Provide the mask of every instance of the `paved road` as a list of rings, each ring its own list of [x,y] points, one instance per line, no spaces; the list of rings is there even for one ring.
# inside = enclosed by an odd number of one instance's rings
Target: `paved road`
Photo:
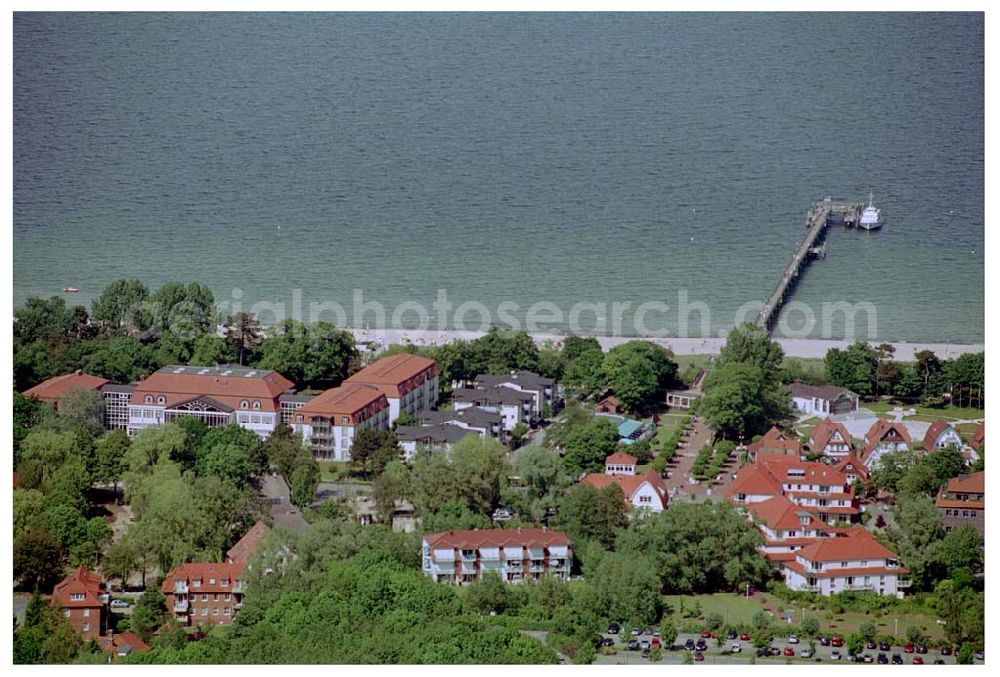
[[[829,664],[846,663],[847,650],[843,647],[822,646],[819,641],[815,641],[815,658],[804,658],[800,656],[801,650],[809,648],[809,641],[802,640],[797,644],[790,643],[787,637],[779,637],[770,644],[783,652],[786,647],[794,650],[795,657],[773,656],[756,658],[756,650],[749,641],[723,639],[721,647],[715,639],[706,639],[707,649],[703,652],[705,663],[720,664],[747,664],[752,662],[780,664],[789,663],[824,663]],[[649,659],[643,658],[640,651],[627,650],[627,642],[633,638],[628,631],[623,629],[623,635],[603,635],[615,639],[615,655],[599,655],[594,663],[607,665],[622,664],[650,664]],[[897,652],[906,664],[911,664],[915,654],[906,654],[901,646],[894,646],[888,651],[864,650],[861,655],[870,654],[874,662],[879,653],[885,653],[889,660]],[[663,649],[661,653],[661,663],[676,664],[683,662],[685,652]],[[939,658],[947,664],[955,664],[954,656],[943,656],[935,649],[922,656],[926,664],[932,664]],[[697,641],[701,635],[680,633],[675,641],[675,645],[682,645],[689,639]],[[649,634],[641,634],[633,639],[651,641],[653,636]],[[736,654],[730,654],[729,650],[736,643],[742,650]],[[831,657],[836,650],[843,658],[838,661]]]

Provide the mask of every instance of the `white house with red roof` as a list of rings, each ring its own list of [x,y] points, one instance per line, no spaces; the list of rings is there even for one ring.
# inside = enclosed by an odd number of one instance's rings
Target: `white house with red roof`
[[[305,403],[293,413],[290,425],[294,431],[301,433],[305,444],[317,459],[344,461],[350,461],[350,452],[356,432],[364,427],[379,430],[388,430],[391,422],[389,401],[383,389],[372,385],[346,382],[339,387],[328,390]]]
[[[810,431],[809,448],[815,455],[820,453],[832,458],[842,458],[852,451],[852,439],[850,434],[842,423],[836,422],[827,417],[818,424]]]
[[[888,452],[903,451],[909,451],[912,443],[910,435],[905,425],[897,421],[890,421],[879,418],[865,435],[865,446],[858,459],[869,469],[874,469],[878,467],[882,455]]]
[[[830,537],[831,533],[829,527],[811,512],[802,508],[784,496],[776,496],[767,500],[749,505],[747,508],[765,539],[761,550],[765,557],[774,562],[786,561],[794,558],[793,553],[800,548],[813,542],[818,538]]]
[[[961,449],[963,445],[960,435],[956,428],[943,419],[938,419],[931,424],[924,436],[923,441],[924,449],[929,452],[944,449],[950,446],[956,449]]]
[[[631,476],[636,474],[637,458],[629,454],[622,452],[616,452],[605,459],[605,474],[610,475],[627,475]]]
[[[563,532],[534,528],[451,531],[425,535],[422,545],[422,571],[437,583],[466,584],[479,579],[486,573],[495,572],[504,582],[515,583],[550,576],[568,580],[572,564],[572,544]]]
[[[655,513],[661,512],[666,509],[669,501],[667,488],[660,475],[651,469],[640,475],[597,473],[586,474],[580,482],[598,489],[602,489],[613,484],[617,484],[623,492],[627,504],[630,508]]]
[[[857,457],[852,451],[837,463],[833,467],[840,472],[844,473],[847,481],[853,485],[859,481],[867,490],[873,487],[870,477],[870,474],[867,468]]]
[[[827,596],[845,591],[867,591],[882,595],[900,596],[904,589],[910,586],[907,569],[902,567],[896,554],[876,541],[868,531],[862,528],[843,529],[836,537],[818,539],[796,551],[793,559],[781,563],[786,584],[791,590],[813,592]]]
[[[404,412],[415,420],[420,413],[430,410],[436,405],[439,393],[439,370],[434,360],[407,353],[402,353],[379,359],[346,379],[343,385],[362,384],[378,387],[385,394],[389,407],[389,426]]]
[[[237,424],[263,437],[267,437],[281,420],[281,394],[294,392],[294,383],[276,371],[232,366],[200,367],[194,366],[166,366],[134,385],[129,396],[127,432],[130,436],[145,428],[173,421],[185,417],[198,417],[209,427]]]
[[[165,597],[167,611],[173,614],[182,626],[211,625],[229,625],[242,604],[245,585],[243,578],[244,562],[224,563],[192,562],[174,568],[164,578],[161,589]]]
[[[750,505],[765,501],[776,496],[784,496],[801,508],[805,509],[827,524],[856,521],[860,514],[860,507],[852,485],[843,473],[824,463],[803,461],[789,456],[769,454],[760,454],[755,462],[740,469],[736,478],[726,491],[726,498],[737,505]]]

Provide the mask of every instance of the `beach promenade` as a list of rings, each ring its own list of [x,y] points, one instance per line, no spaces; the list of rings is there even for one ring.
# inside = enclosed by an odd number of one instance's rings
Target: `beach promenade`
[[[419,346],[439,345],[460,339],[471,340],[483,336],[485,332],[448,330],[364,329],[350,329],[358,342],[369,342],[383,346],[410,343]],[[634,339],[640,338],[668,348],[676,355],[717,354],[725,344],[726,338],[661,338],[610,336],[596,336],[604,350]],[[915,353],[925,350],[933,351],[939,358],[948,359],[967,353],[976,353],[984,351],[984,344],[889,342],[896,349],[894,360],[913,361]],[[787,356],[802,358],[823,358],[830,348],[847,348],[853,341],[820,339],[792,339],[773,337],[779,343]],[[558,345],[566,337],[558,334],[539,333],[531,335],[539,345],[549,340]]]

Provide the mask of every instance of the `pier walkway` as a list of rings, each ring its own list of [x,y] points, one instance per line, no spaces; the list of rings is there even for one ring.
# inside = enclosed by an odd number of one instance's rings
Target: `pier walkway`
[[[824,238],[830,225],[857,226],[863,207],[862,203],[835,201],[828,198],[822,201],[815,202],[806,216],[806,232],[796,247],[792,258],[785,268],[780,279],[758,315],[754,324],[770,332],[776,323],[780,310],[792,292],[801,274],[813,258],[821,258],[825,256]]]

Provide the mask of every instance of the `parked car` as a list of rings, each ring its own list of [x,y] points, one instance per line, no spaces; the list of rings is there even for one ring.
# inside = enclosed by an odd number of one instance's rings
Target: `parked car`
[[[805,658],[812,658],[814,654],[813,650],[808,648],[804,648],[800,650],[800,657]]]
[[[888,664],[889,660],[885,653],[880,652],[877,657],[876,659],[877,663],[882,664]]]
[[[862,658],[864,663],[873,663],[874,661],[874,657],[870,654],[864,654]]]
[[[780,656],[782,652],[780,648],[776,647],[770,647],[768,650],[770,655],[773,656]]]
[[[945,661],[943,659],[939,658],[935,660],[934,664],[937,665],[944,665],[945,663]]]
[[[895,665],[901,665],[903,664],[903,660],[900,654],[898,653],[894,653],[891,659],[891,663]]]
[[[758,648],[756,651],[756,656],[759,657],[766,657],[770,655],[770,652],[768,648]]]
[[[638,640],[632,639],[627,644],[627,648],[631,651],[635,651],[639,650],[640,646]]]
[[[834,647],[842,647],[844,643],[842,637],[838,636],[834,636],[831,640],[831,645]]]
[[[647,650],[650,649],[650,642],[647,640],[641,640],[640,642],[640,646],[643,650]]]
[[[689,638],[685,641],[684,648],[687,650],[691,651],[695,650],[695,642],[694,640]]]
[[[698,639],[695,645],[695,648],[700,651],[704,651],[707,650],[707,644],[704,639]]]
[[[941,647],[940,651],[941,655],[948,656],[952,655],[952,651],[951,647],[947,646],[943,646],[945,647]]]
[[[833,660],[841,660],[841,655],[839,651],[837,650],[833,650],[830,655],[830,659]]]
[[[650,642],[651,649],[652,648],[662,648],[662,644],[660,638],[656,636],[654,636]]]
[[[711,634],[709,630],[705,629],[703,630],[702,630],[700,635],[702,639],[703,638],[706,639],[711,637]]]
[[[866,648],[870,650],[872,650],[876,649],[877,645],[875,641],[870,639],[866,641]]]
[[[976,651],[974,655],[975,660],[984,661],[984,651]]]
[[[911,643],[907,643],[903,648],[904,652],[907,653],[914,653],[915,649],[914,645]]]
[[[702,652],[698,651],[694,653],[694,660],[698,662],[704,661],[704,656]]]
[[[924,664],[923,658],[921,656],[917,655],[912,659],[912,664],[914,664],[919,665]]]
[[[616,623],[612,623],[608,625],[607,634],[620,634],[620,626]]]
[[[742,649],[741,645],[739,643],[735,643],[731,645],[730,649],[730,653],[739,653],[743,650]]]
[[[742,641],[749,641],[750,637],[748,633],[744,632],[742,634],[741,632],[739,639]]]
[[[927,648],[926,646],[922,644],[918,644],[916,647],[916,653],[921,654],[926,654],[927,652]]]
[[[640,636],[641,632],[640,628],[632,628],[630,632],[631,636],[635,637]]]
[[[643,629],[643,633],[642,634],[652,635],[654,633],[653,628],[649,627],[647,627]]]
[[[613,638],[608,637],[601,639],[601,647],[613,647],[615,643]]]
[[[129,607],[131,605],[127,601],[120,599],[113,599],[110,603],[110,607],[113,609],[124,609]]]
[[[793,648],[789,647],[785,647],[783,652],[785,657],[794,657],[795,653]]]
[[[829,646],[830,644],[830,640],[828,637],[824,636],[820,636],[818,639],[821,645],[824,646]]]
[[[727,633],[727,639],[730,640],[735,640],[738,636],[735,630],[729,630]]]
[[[798,644],[799,640],[797,636],[793,635],[789,636],[788,641],[791,644]]]
[[[643,649],[641,653],[642,657],[647,658],[648,658],[651,652],[650,648],[648,646],[644,648]]]
[[[652,634],[654,637],[659,638],[660,636],[660,631],[657,629],[655,629]]]
[[[884,641],[880,641],[878,644],[878,649],[881,651],[887,651],[891,650],[891,647],[889,643]]]

